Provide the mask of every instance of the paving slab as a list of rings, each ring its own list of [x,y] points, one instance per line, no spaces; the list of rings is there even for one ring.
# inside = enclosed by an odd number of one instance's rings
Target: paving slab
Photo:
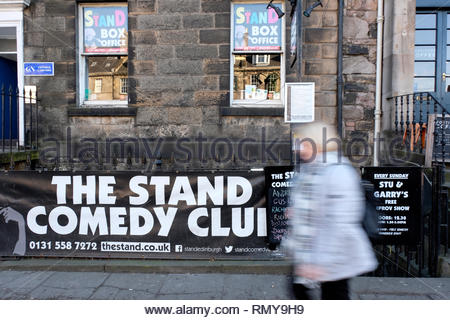
[[[152,300],[156,298],[156,294],[147,291],[130,289],[122,289],[117,292],[117,293],[114,298],[114,299],[123,300]]]
[[[254,276],[255,281],[250,281],[247,275],[225,275],[224,278],[225,282],[223,298],[224,299],[282,299],[287,297],[288,289],[288,281],[286,276],[274,275],[262,275]]]
[[[90,288],[94,289],[101,285],[107,278],[110,275],[106,273],[92,272],[55,272],[42,284],[48,287],[66,289],[66,290]]]
[[[79,299],[84,300],[89,298],[94,292],[94,288],[66,288],[68,289],[43,286],[41,286],[29,293],[29,299],[48,300],[66,300]]]
[[[135,273],[111,273],[107,279],[104,283],[104,285],[113,288],[124,289],[129,289],[145,291],[156,294],[160,290],[168,276],[167,274],[157,274]]]
[[[0,271],[0,299],[74,299],[111,300],[115,299],[124,300],[196,300],[200,299],[213,300],[266,300],[289,300],[293,298],[288,275],[268,274],[192,273],[175,274],[147,273],[70,272],[42,271]],[[352,280],[351,284],[352,298],[364,300],[450,300],[450,278],[387,278],[359,277]]]
[[[98,288],[90,295],[88,299],[93,300],[110,300],[117,299],[116,297],[118,293],[121,289],[114,287],[110,287],[105,285],[103,286]]]

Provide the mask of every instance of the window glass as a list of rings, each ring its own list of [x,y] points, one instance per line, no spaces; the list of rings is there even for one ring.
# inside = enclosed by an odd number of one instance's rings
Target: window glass
[[[16,34],[16,28],[14,27],[1,27],[0,30],[0,53],[14,53],[17,51]]]
[[[87,56],[88,76],[88,87],[86,95],[86,100],[91,101],[126,100],[126,98],[122,92],[122,79],[127,76],[127,68],[128,56]]]
[[[446,63],[446,69],[445,73],[449,76],[450,76],[450,63],[448,60]]]
[[[128,78],[128,10],[126,4],[114,3],[102,3],[81,6],[83,15],[80,18],[82,27],[80,39],[80,74],[81,84],[80,83],[81,93],[80,95],[82,102],[93,102],[102,104],[106,104],[115,101],[120,104],[128,102],[128,83],[123,81]]]
[[[416,30],[415,35],[415,44],[434,44],[436,41],[436,31],[434,30]]]
[[[232,82],[233,91],[232,100],[241,103],[257,103],[271,100],[280,102],[281,98],[283,58],[283,21],[278,16],[277,11],[282,12],[282,3],[271,3],[277,8],[268,8],[266,1],[259,3],[246,3],[234,2],[232,13],[233,29],[232,46],[233,50],[232,55],[233,66],[232,75],[233,79]]]
[[[280,76],[280,65],[281,55],[279,54],[264,55],[268,58],[268,63],[264,62],[262,64],[256,55],[250,54],[241,54],[239,55],[234,55],[234,72],[235,86],[233,96],[234,100],[280,100],[281,77]]]
[[[121,94],[125,94],[125,96],[128,92],[128,78],[122,78],[120,79],[121,83],[120,85],[121,87],[120,92]]]
[[[416,17],[416,29],[432,29],[436,28],[436,14],[417,14]]]
[[[418,60],[435,60],[436,56],[436,50],[435,46],[416,46],[415,49],[415,58],[416,62]],[[449,50],[447,50],[448,53],[446,54],[449,54]]]
[[[415,76],[434,76],[435,74],[435,63],[433,62],[415,62]]]
[[[95,79],[95,87],[94,92],[97,93],[101,93],[102,89],[102,79]]]
[[[445,88],[446,92],[450,92],[450,77],[446,77],[446,82],[445,86],[446,86]]]
[[[434,77],[432,78],[415,78],[414,81],[414,91],[417,92],[434,92],[435,90],[435,79]]]

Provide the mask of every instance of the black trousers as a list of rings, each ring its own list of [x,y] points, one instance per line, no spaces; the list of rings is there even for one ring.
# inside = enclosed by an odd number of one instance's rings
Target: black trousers
[[[343,280],[324,282],[321,283],[321,300],[350,300],[349,289],[349,279],[343,279]],[[296,299],[301,300],[311,300],[311,289],[301,284],[293,283],[293,291]]]

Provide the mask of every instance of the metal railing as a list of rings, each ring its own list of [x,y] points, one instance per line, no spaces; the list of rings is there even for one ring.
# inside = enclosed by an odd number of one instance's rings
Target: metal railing
[[[415,93],[392,97],[394,108],[394,129],[397,135],[400,133],[403,137],[403,141],[406,147],[415,152],[424,153],[428,143],[433,145],[434,148],[428,149],[433,151],[432,156],[432,160],[443,164],[450,155],[450,143],[446,139],[445,129],[448,129],[450,134],[450,119],[445,119],[450,116],[450,111],[430,92],[419,92]],[[434,135],[431,137],[426,135],[430,133]]]
[[[25,150],[37,150],[39,138],[39,101],[37,95],[37,91],[25,91],[25,89],[21,91],[17,88],[10,86],[0,85],[0,152],[9,152]],[[21,128],[24,131],[20,132]]]
[[[385,275],[409,276],[413,275],[424,276],[438,276],[437,268],[442,245],[445,255],[447,252],[449,243],[448,238],[449,229],[448,224],[449,219],[448,204],[448,190],[445,185],[445,163],[450,160],[450,111],[430,92],[418,92],[415,93],[397,96],[391,98],[393,105],[393,128],[395,133],[401,136],[404,146],[408,151],[425,154],[425,164],[431,167],[429,171],[430,181],[424,183],[430,190],[426,191],[424,186],[423,192],[431,195],[431,205],[428,210],[422,209],[420,228],[420,240],[416,246],[404,246],[396,245],[380,247],[381,267],[378,272]],[[429,180],[425,174],[425,180]]]

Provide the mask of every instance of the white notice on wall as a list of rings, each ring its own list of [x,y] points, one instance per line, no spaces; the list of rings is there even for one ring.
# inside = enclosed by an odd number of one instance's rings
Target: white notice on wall
[[[285,92],[286,96],[285,118],[285,122],[290,123],[299,123],[314,122],[315,84],[310,82],[304,83],[286,83],[286,88]]]

